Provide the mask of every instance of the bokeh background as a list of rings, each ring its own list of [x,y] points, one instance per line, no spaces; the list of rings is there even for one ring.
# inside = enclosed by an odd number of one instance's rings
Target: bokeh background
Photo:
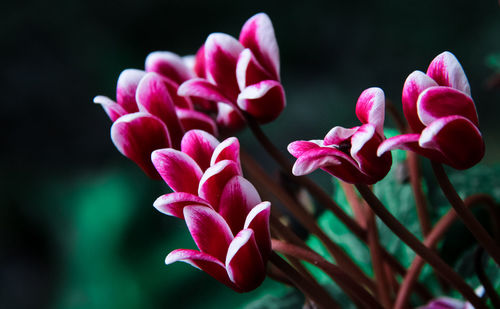
[[[220,1],[154,1],[66,0],[32,1],[3,1],[0,5],[1,60],[0,83],[2,91],[0,161],[0,308],[171,308],[238,308],[262,297],[277,286],[267,280],[262,288],[248,294],[236,294],[203,273],[181,263],[166,267],[163,263],[164,256],[172,249],[194,247],[181,221],[157,213],[151,203],[168,189],[164,184],[150,180],[131,162],[117,152],[109,137],[110,121],[100,107],[92,103],[92,98],[99,94],[114,97],[117,77],[125,68],[143,68],[146,55],[154,50],[169,50],[182,55],[193,54],[211,32],[224,32],[237,36],[242,25],[253,14],[264,11],[272,18],[281,52],[282,79],[287,95],[287,109],[277,120],[264,128],[282,150],[291,140],[320,138],[334,125],[351,126],[355,124],[354,105],[361,91],[372,86],[380,86],[399,109],[402,85],[407,75],[416,69],[425,70],[432,59],[444,50],[452,51],[461,62],[470,81],[487,147],[484,164],[498,163],[500,131],[498,123],[500,93],[493,79],[500,71],[500,6],[495,0],[471,1],[462,0],[376,1]],[[247,131],[240,134],[244,147],[272,169],[272,165]]]

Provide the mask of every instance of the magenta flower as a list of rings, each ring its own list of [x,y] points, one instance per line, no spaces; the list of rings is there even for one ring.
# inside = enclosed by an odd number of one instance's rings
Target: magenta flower
[[[269,122],[277,118],[285,106],[285,98],[283,88],[279,81],[279,51],[271,21],[266,14],[260,13],[250,18],[243,27],[238,40],[231,36],[221,33],[213,33],[207,39],[202,49],[197,53],[195,69],[199,78],[191,79],[180,86],[178,94],[198,97],[217,102],[219,110],[218,123],[224,126],[230,126],[236,128],[244,125],[244,119],[240,111],[245,111],[262,123]]]
[[[260,197],[253,185],[242,176],[239,158],[239,141],[235,138],[229,138],[220,143],[212,135],[200,130],[191,130],[184,135],[181,144],[181,151],[170,149],[155,150],[152,155],[152,160],[159,173],[174,192],[159,197],[154,203],[155,208],[165,214],[184,219],[191,234],[199,250],[179,249],[172,251],[166,258],[166,265],[181,260],[201,269],[236,291],[243,292],[255,289],[264,280],[266,272],[265,267],[271,248],[269,226],[270,203],[261,201]]]
[[[333,127],[323,140],[299,141],[292,142],[288,147],[288,151],[297,158],[292,171],[294,175],[299,176],[308,174],[319,168],[349,183],[362,184],[372,184],[383,178],[390,169],[392,160],[390,154],[385,154],[380,157],[377,156],[377,149],[384,139],[383,130],[385,100],[383,91],[379,88],[369,88],[360,95],[356,107],[356,115],[363,125],[348,129],[341,127]]]
[[[471,97],[470,88],[467,78],[460,64],[454,55],[449,52],[443,52],[434,59],[429,66],[426,74],[420,71],[416,71],[409,75],[404,84],[402,97],[403,111],[413,133],[396,136],[388,139],[382,143],[378,150],[378,154],[381,155],[393,149],[411,150],[432,160],[449,165],[457,169],[466,169],[471,167],[482,159],[485,149],[483,138],[478,128],[478,118],[474,102]]]
[[[146,60],[146,69],[159,72],[159,73],[128,69],[121,73],[117,85],[116,102],[104,96],[98,96],[94,98],[94,102],[100,104],[114,123],[111,128],[111,135],[113,142],[121,153],[135,162],[152,178],[160,178],[151,161],[151,154],[154,150],[169,147],[179,148],[182,137],[185,131],[192,129],[202,129],[214,134],[218,132],[215,123],[209,116],[195,110],[190,99],[177,95],[178,81],[190,76],[187,66],[183,66],[181,58],[171,53],[151,53]],[[171,75],[176,81],[158,73]]]
[[[420,309],[466,309],[470,307],[471,307],[470,304],[465,303],[459,300],[447,297],[439,297],[441,298],[434,299],[424,306],[417,308]]]

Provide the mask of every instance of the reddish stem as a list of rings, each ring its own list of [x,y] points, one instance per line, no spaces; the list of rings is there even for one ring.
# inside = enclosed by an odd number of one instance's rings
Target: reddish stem
[[[424,237],[428,235],[431,229],[431,226],[427,209],[427,205],[425,195],[422,189],[421,180],[421,174],[419,166],[419,158],[417,154],[413,152],[407,152],[407,161],[409,170],[411,186],[416,204],[417,213],[421,228]]]

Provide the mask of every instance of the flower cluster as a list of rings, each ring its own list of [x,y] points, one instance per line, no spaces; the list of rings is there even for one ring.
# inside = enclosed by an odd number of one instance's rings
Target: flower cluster
[[[249,291],[257,287],[265,278],[265,267],[271,249],[269,225],[270,203],[262,201],[254,186],[242,176],[239,158],[239,141],[235,138],[229,138],[220,143],[215,137],[201,130],[191,130],[185,134],[181,142],[181,151],[170,148],[157,150],[152,153],[152,161],[161,176],[174,192],[160,196],[153,205],[163,213],[183,219],[200,251],[187,249],[176,249],[168,255],[165,262],[169,264],[178,261],[183,261],[203,270],[221,282],[239,292]]]

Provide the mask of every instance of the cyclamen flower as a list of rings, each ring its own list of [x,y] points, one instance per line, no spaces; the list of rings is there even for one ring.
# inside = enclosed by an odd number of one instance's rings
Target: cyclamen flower
[[[449,52],[443,52],[434,59],[429,66],[426,74],[420,71],[416,71],[409,75],[404,84],[402,97],[403,111],[413,133],[396,136],[388,139],[382,143],[378,150],[378,154],[381,155],[393,149],[411,150],[434,161],[446,164],[458,169],[468,169],[480,161],[484,155],[485,148],[483,139],[478,127],[478,118],[474,102],[471,97],[470,86],[462,67],[454,55]]]
[[[283,87],[279,81],[279,51],[271,21],[266,14],[260,13],[250,18],[243,27],[238,40],[231,36],[223,33],[213,33],[207,39],[204,45],[197,54],[195,70],[200,78],[192,79],[182,84],[179,89],[179,94],[198,97],[213,101],[218,102],[219,114],[217,118],[218,123],[227,127],[237,128],[244,125],[244,118],[240,110],[245,111],[262,123],[269,122],[277,118],[285,106],[285,99]]]
[[[447,297],[441,297],[431,301],[427,304],[424,306],[417,308],[420,309],[473,309],[473,307],[469,304],[471,303],[465,303],[459,300]]]
[[[159,173],[174,192],[160,196],[153,205],[162,213],[184,219],[189,230],[199,250],[179,249],[172,251],[165,260],[166,265],[181,260],[201,269],[221,282],[239,292],[249,291],[258,287],[265,278],[267,258],[271,250],[269,226],[270,203],[261,201],[260,197],[253,185],[242,176],[239,158],[239,141],[235,138],[229,138],[220,143],[212,135],[200,130],[193,130],[186,133],[181,143],[181,151],[170,149],[163,149],[155,151],[152,156],[152,160]]]
[[[152,178],[160,178],[151,161],[151,154],[154,150],[169,147],[179,148],[181,139],[185,131],[192,129],[202,129],[216,135],[217,129],[215,123],[209,116],[195,110],[189,98],[177,95],[178,82],[192,76],[180,57],[171,53],[164,53],[158,54],[152,53],[146,62],[146,69],[159,72],[159,73],[130,69],[123,71],[118,79],[117,87],[116,102],[105,96],[98,96],[94,98],[94,102],[100,104],[114,123],[111,128],[111,135],[113,142],[120,152],[135,162]],[[168,74],[171,78],[159,74]]]
[[[292,171],[294,175],[299,176],[308,174],[319,168],[349,183],[360,184],[372,184],[383,178],[390,170],[392,159],[390,153],[385,154],[380,157],[377,156],[377,149],[385,138],[383,134],[385,100],[383,91],[379,88],[369,88],[360,95],[356,107],[356,115],[363,125],[347,129],[340,127],[335,127],[329,131],[323,140],[299,141],[292,142],[288,147],[288,151],[297,158]]]

